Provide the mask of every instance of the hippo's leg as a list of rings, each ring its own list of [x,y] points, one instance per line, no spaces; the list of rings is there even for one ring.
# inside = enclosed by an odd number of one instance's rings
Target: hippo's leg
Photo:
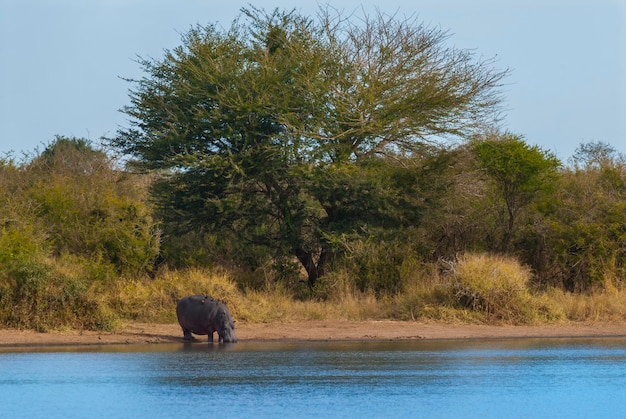
[[[214,339],[213,341],[213,336],[214,332],[210,331],[209,330],[208,337],[208,341],[209,343],[213,343]]]
[[[190,330],[186,329],[183,328],[184,340],[194,340],[193,336],[192,335]]]

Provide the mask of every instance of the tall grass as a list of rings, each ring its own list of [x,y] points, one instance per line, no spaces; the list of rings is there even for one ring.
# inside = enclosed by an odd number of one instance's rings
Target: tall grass
[[[0,286],[0,323],[4,326],[42,330],[65,328],[84,329],[113,329],[128,321],[164,323],[176,323],[175,306],[178,299],[191,294],[206,294],[223,301],[228,305],[236,321],[245,323],[306,321],[311,320],[427,320],[497,324],[536,324],[566,321],[614,321],[626,319],[626,291],[620,285],[619,278],[607,278],[604,286],[586,294],[576,294],[553,288],[538,292],[531,287],[532,272],[513,258],[489,254],[466,254],[453,261],[413,266],[401,272],[402,289],[394,294],[384,294],[372,289],[361,290],[362,285],[353,279],[348,271],[335,271],[321,279],[316,290],[308,290],[305,285],[267,282],[262,287],[250,288],[240,281],[236,271],[221,269],[200,269],[162,270],[154,277],[120,278],[97,263],[68,257],[16,263]]]
[[[228,304],[233,312],[238,313],[237,308],[240,296],[235,283],[226,271],[207,271],[193,268],[184,271],[166,270],[162,272],[154,279],[146,277],[138,279],[123,279],[115,282],[110,290],[102,290],[107,296],[109,305],[122,318],[132,320],[155,322],[176,322],[174,308],[177,301],[186,295],[197,294],[204,294],[218,298]]]
[[[166,270],[155,279],[145,278],[118,282],[108,293],[109,305],[124,319],[148,322],[176,322],[174,308],[178,299],[191,294],[206,294],[225,302],[237,321],[254,323],[258,322],[315,320],[330,319],[355,320],[385,316],[380,311],[381,303],[370,293],[366,294],[344,290],[343,292],[323,301],[310,298],[299,298],[299,289],[289,289],[283,283],[267,284],[261,289],[239,288],[234,273],[223,270],[189,269],[187,270]]]

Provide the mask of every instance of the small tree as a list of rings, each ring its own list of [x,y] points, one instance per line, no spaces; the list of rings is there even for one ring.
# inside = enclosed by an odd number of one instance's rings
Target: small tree
[[[551,189],[560,163],[553,154],[545,151],[536,146],[530,146],[519,136],[507,133],[502,135],[473,141],[472,147],[478,166],[493,183],[497,194],[504,204],[506,211],[506,220],[502,242],[498,245],[502,252],[508,252],[516,227],[516,222],[521,211],[533,202],[543,193]]]
[[[571,160],[574,164],[575,168],[586,168],[590,169],[597,168],[608,168],[626,164],[626,157],[620,153],[611,145],[600,141],[583,143],[578,146]]]

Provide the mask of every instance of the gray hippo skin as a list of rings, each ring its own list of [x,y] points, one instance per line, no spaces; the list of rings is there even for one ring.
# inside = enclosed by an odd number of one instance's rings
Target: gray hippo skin
[[[185,340],[193,340],[192,334],[203,335],[208,335],[208,341],[213,343],[213,333],[217,332],[219,336],[219,342],[237,342],[237,338],[234,331],[234,323],[231,315],[225,304],[208,296],[202,295],[194,295],[181,298],[177,304],[176,311],[178,320],[183,332]]]

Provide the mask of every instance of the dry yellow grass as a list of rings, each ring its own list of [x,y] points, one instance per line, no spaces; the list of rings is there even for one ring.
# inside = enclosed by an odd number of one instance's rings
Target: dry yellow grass
[[[222,269],[203,269],[163,270],[154,278],[116,278],[108,276],[98,280],[90,279],[90,268],[70,260],[42,265],[37,281],[28,286],[40,296],[36,299],[22,299],[19,305],[13,303],[12,325],[29,328],[91,328],[114,329],[126,320],[160,323],[176,323],[175,305],[182,296],[193,294],[206,294],[226,302],[236,321],[245,323],[292,322],[311,320],[416,320],[425,319],[446,322],[501,324],[544,324],[565,321],[626,321],[626,292],[619,278],[607,277],[604,284],[588,294],[571,293],[561,290],[531,291],[528,285],[532,277],[530,271],[513,258],[487,254],[468,254],[461,257],[445,270],[434,264],[405,273],[402,292],[391,295],[377,294],[372,291],[361,292],[346,272],[334,273],[323,279],[319,288],[311,291],[300,284],[293,288],[281,283],[268,283],[261,289],[241,287],[234,272]],[[45,297],[46,293],[57,295],[54,299]]]
[[[565,319],[578,322],[585,321],[617,321],[626,320],[626,295],[623,291],[597,290],[588,294],[574,294],[565,292],[561,290],[551,289],[546,293],[547,299],[555,311],[559,311]]]
[[[174,308],[178,300],[184,296],[194,294],[203,294],[210,295],[225,302],[230,306],[236,305],[239,300],[240,295],[236,285],[227,272],[221,270],[213,271],[198,269],[189,269],[184,271],[166,270],[160,273],[155,279],[145,278],[117,281],[111,288],[102,291],[108,295],[109,303],[113,309],[122,317],[136,320],[166,322],[175,321]]]
[[[299,298],[294,291],[281,284],[266,285],[262,290],[240,289],[231,273],[219,269],[214,271],[198,269],[161,272],[156,279],[145,278],[119,282],[106,292],[105,298],[111,310],[122,318],[147,322],[175,322],[174,308],[177,300],[187,294],[204,293],[226,302],[237,321],[251,323],[274,322],[293,322],[305,320],[368,320],[387,319],[408,320],[429,319],[447,322],[514,324],[543,324],[569,320],[576,321],[609,321],[626,319],[626,291],[610,284],[590,294],[574,294],[554,289],[539,293],[531,293],[528,286],[531,276],[530,271],[513,258],[487,254],[469,254],[460,258],[446,274],[440,275],[436,269],[425,270],[421,275],[414,275],[406,284],[403,292],[392,296],[376,295],[372,292],[360,292],[346,274],[336,275],[327,279],[324,285],[323,298]]]

